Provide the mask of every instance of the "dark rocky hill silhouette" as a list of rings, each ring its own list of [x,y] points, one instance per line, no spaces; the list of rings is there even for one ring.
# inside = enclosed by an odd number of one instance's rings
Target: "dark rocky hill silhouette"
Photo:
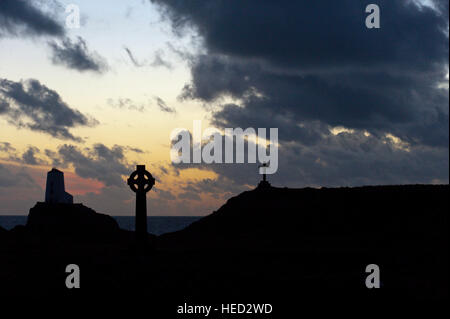
[[[0,239],[1,237],[1,236],[5,236],[7,232],[7,230],[1,227],[0,228]]]
[[[449,186],[409,185],[407,186],[381,186],[346,188],[297,189],[279,188],[260,188],[245,192],[231,199],[217,211],[194,223],[185,229],[174,233],[162,235],[158,239],[158,248],[163,249],[185,250],[222,249],[268,251],[292,250],[297,251],[355,251],[380,250],[396,243],[410,241],[409,246],[418,248],[432,241],[442,242],[447,235]]]
[[[162,235],[157,238],[158,250],[182,254],[187,259],[184,264],[189,264],[193,255],[203,267],[193,267],[193,273],[210,271],[209,275],[199,276],[200,287],[214,292],[219,287],[227,292],[233,291],[237,286],[243,295],[251,294],[291,300],[295,305],[295,298],[317,299],[356,298],[441,298],[448,295],[448,237],[449,185],[406,185],[345,188],[298,189],[278,188],[261,188],[246,192],[232,198],[214,213],[177,232]],[[365,267],[373,263],[378,264],[383,274],[382,289],[370,290],[365,287]],[[286,286],[296,291],[294,296],[287,293]],[[175,272],[183,272],[179,267]],[[238,282],[247,282],[243,286]]]
[[[363,298],[370,300],[408,298],[448,298],[448,185],[408,185],[347,188],[295,189],[267,187],[245,192],[228,200],[221,208],[180,231],[159,236],[148,235],[149,246],[141,247],[136,245],[134,233],[121,230],[108,216],[98,214],[84,206],[74,206],[38,204],[31,209],[27,225],[0,232],[0,295],[72,296],[82,294],[114,298],[139,297],[161,306],[163,301],[175,305],[194,300],[201,302],[271,302],[279,309],[290,310],[297,307],[299,300],[355,300]],[[82,274],[82,289],[76,291],[67,289],[64,284],[66,264],[79,264]],[[365,266],[374,263],[380,266],[382,289],[370,290],[365,287]]]
[[[84,235],[88,235],[101,234],[106,235],[117,232],[119,229],[117,222],[110,216],[98,213],[91,209],[81,204],[71,204],[49,203],[38,202],[30,211],[28,217],[26,226],[30,231],[57,236]]]
[[[115,219],[108,215],[99,213],[90,208],[80,204],[50,203],[38,202],[30,210],[25,227],[21,225],[15,227],[9,232],[5,231],[5,237],[11,242],[21,242],[25,241],[30,243],[39,244],[55,241],[67,244],[75,243],[96,244],[103,244],[134,245],[135,239],[134,232],[120,229]],[[153,242],[156,236],[148,234],[149,243]],[[0,236],[2,232],[0,229]]]
[[[120,229],[115,219],[107,215],[98,213],[92,209],[80,204],[44,203],[39,201],[34,207],[30,209],[26,225],[26,230],[31,233],[48,238],[63,238],[75,240],[87,240],[97,242],[101,242],[107,240],[111,240],[118,237],[123,233]]]

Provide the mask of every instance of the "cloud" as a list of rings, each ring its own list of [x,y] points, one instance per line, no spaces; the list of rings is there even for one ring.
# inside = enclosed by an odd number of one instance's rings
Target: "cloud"
[[[225,104],[214,116],[214,121],[228,127],[246,127],[248,118],[277,117],[290,124],[294,130],[301,121],[319,121],[325,124],[370,130],[373,134],[390,132],[408,141],[438,145],[448,145],[448,90],[438,88],[436,84],[444,77],[444,67],[434,75],[417,74],[413,76],[403,75],[394,75],[376,71],[372,74],[352,73],[302,76],[304,75],[274,74],[258,67],[213,56],[200,56],[192,69],[193,83],[185,87],[183,94],[184,98],[195,98],[207,102],[213,102],[220,97],[229,96],[241,100],[241,105]],[[281,135],[280,139],[295,140],[296,136]],[[221,74],[220,80],[215,80],[215,74]]]
[[[151,164],[151,170],[157,172],[156,174],[162,177],[163,176],[167,175],[169,176],[178,177],[179,175],[179,170],[174,166],[169,163],[170,164],[167,164],[163,162],[164,163],[155,163]]]
[[[0,152],[4,152],[8,153],[13,152],[16,150],[9,142],[0,142]]]
[[[64,168],[68,167],[66,163],[63,163],[62,159],[60,158],[57,152],[47,149],[46,148],[44,152],[48,159],[49,158],[51,162],[52,163],[50,163],[52,167]]]
[[[48,15],[35,6],[34,1],[18,0],[2,0],[0,3],[0,37],[14,37],[23,36],[27,37],[42,36],[62,36],[65,32],[63,26],[55,18]]]
[[[9,215],[26,215],[30,207],[33,207],[37,201],[42,201],[44,198],[44,191],[39,183],[37,183],[37,176],[44,173],[39,169],[24,167],[19,167],[15,165],[0,164],[0,199],[1,203],[0,210],[0,214]]]
[[[27,172],[24,168],[16,172],[11,169],[11,166],[7,165],[0,164],[0,188],[9,188],[22,187],[26,188],[28,187],[33,188],[38,187],[33,179]]]
[[[4,154],[7,156],[4,156],[0,157],[1,160],[13,162],[20,162],[21,160],[17,154],[17,152],[16,148],[12,146],[9,142],[0,142],[0,154]]]
[[[81,142],[81,138],[77,137],[70,133],[70,129],[79,126],[84,126],[91,127],[99,123],[94,119],[88,117],[80,112],[69,107],[61,98],[57,92],[48,88],[37,80],[33,79],[29,79],[24,81],[16,82],[0,78],[0,116],[5,117],[10,124],[19,128],[26,128],[35,131],[47,134],[59,139],[66,139]]]
[[[62,162],[68,165],[72,165],[75,169],[75,173],[81,177],[95,179],[102,182],[107,186],[121,186],[124,182],[121,176],[128,176],[133,169],[132,165],[128,163],[125,157],[125,148],[121,146],[116,145],[110,148],[100,143],[98,143],[89,148],[82,150],[76,146],[66,144],[59,147],[58,154]]]
[[[47,164],[47,163],[39,158],[35,157],[37,156],[35,155],[40,153],[40,151],[37,147],[29,146],[27,150],[23,153],[22,158],[22,159],[25,164],[32,165],[38,165]]]
[[[121,109],[126,109],[131,111],[135,111],[144,112],[149,104],[150,103],[144,104],[146,103],[137,103],[128,98],[122,98],[114,99],[110,98],[108,99],[107,100],[107,104],[114,108]]]
[[[128,47],[124,47],[124,49],[126,52],[128,56],[134,65],[134,66],[138,67],[142,67],[143,65],[142,63],[138,62],[136,58],[134,56],[130,49]]]
[[[20,37],[25,38],[48,37],[53,39],[47,42],[47,43],[52,52],[52,62],[81,72],[86,71],[90,71],[102,73],[108,70],[108,65],[105,59],[95,52],[90,51],[85,40],[79,35],[74,42],[68,37],[61,18],[59,14],[64,11],[64,7],[57,2],[41,3],[42,2],[19,0],[2,0],[0,4],[0,38],[5,37]],[[83,15],[82,20],[87,19]],[[45,12],[45,8],[50,9]]]
[[[345,131],[335,134],[329,132],[322,138],[321,142],[308,145],[297,142],[283,143],[280,147],[278,153],[278,171],[273,175],[268,176],[269,181],[275,186],[301,187],[312,186],[324,186],[333,187],[377,184],[440,183],[448,183],[449,169],[449,152],[444,148],[408,144],[393,136],[378,137],[370,134],[366,131],[354,130],[350,132]],[[245,185],[256,186],[261,179],[258,169],[258,164],[247,163],[237,164],[171,164],[180,170],[195,168],[213,172],[219,175],[217,179],[206,179],[199,183],[188,183],[185,188],[193,188],[195,192],[206,193],[210,190],[214,192],[220,189],[231,194],[236,194],[246,189]]]
[[[157,194],[158,198],[166,200],[172,200],[176,199],[176,198],[171,191],[167,190],[157,189],[159,188],[154,188],[154,190]]]
[[[146,153],[145,152],[145,151],[139,148],[133,147],[131,147],[127,146],[126,149],[133,152],[140,154]]]
[[[170,70],[173,68],[172,64],[168,61],[164,59],[164,51],[162,50],[157,50],[153,55],[152,61],[150,62],[146,60],[139,61],[128,47],[124,46],[124,49],[126,52],[133,65],[138,68],[147,66],[154,67],[165,67]]]
[[[135,215],[135,192],[134,194],[125,183],[120,186],[112,186],[104,187],[100,193],[91,192],[84,195],[78,195],[77,200],[88,206],[93,208],[97,211],[115,215]],[[199,205],[201,207],[202,203],[197,201],[195,203],[197,207],[191,205],[194,203],[183,200],[177,200],[175,196],[171,191],[158,189],[155,186],[147,195],[147,212],[149,216],[188,216],[186,215],[196,216],[202,214],[210,213],[212,209],[198,209]]]
[[[205,47],[210,54],[221,54],[231,57],[260,59],[280,67],[301,67],[303,71],[325,69],[329,67],[345,69],[356,66],[363,67],[367,62],[386,67],[386,62],[392,62],[407,69],[411,61],[426,68],[429,60],[424,60],[420,53],[426,51],[430,55],[430,60],[438,59],[442,61],[442,51],[446,49],[444,35],[440,33],[448,26],[448,11],[437,12],[428,7],[419,7],[411,1],[396,1],[380,0],[378,4],[383,12],[382,20],[383,26],[378,30],[369,30],[364,25],[366,3],[346,0],[335,3],[317,2],[313,4],[308,1],[262,1],[254,0],[245,2],[235,1],[206,0],[193,2],[170,0],[151,0],[161,6],[164,15],[169,18],[175,31],[180,33],[189,28],[193,29],[203,38]],[[427,23],[426,27],[417,32],[411,32],[410,27],[417,23]],[[443,5],[448,7],[448,0],[434,1],[437,6]],[[414,46],[418,51],[409,50],[408,44]],[[415,42],[418,38],[422,41],[421,45]],[[236,28],[229,28],[232,23]]]
[[[231,196],[239,193],[248,189],[244,182],[241,184],[236,182],[233,177],[227,177],[219,174],[217,178],[207,178],[199,180],[193,181],[189,181],[182,188],[186,193],[205,194],[211,195],[215,198],[219,198],[224,199]]]
[[[108,65],[105,59],[95,52],[90,52],[84,39],[80,37],[77,37],[77,41],[73,42],[68,38],[64,38],[60,44],[54,41],[49,42],[48,44],[52,51],[52,62],[58,65],[62,65],[81,72],[87,71],[91,71],[99,73],[102,73],[108,70]]]
[[[448,181],[449,114],[448,110],[449,90],[438,86],[447,81],[448,65],[448,1],[434,1],[434,8],[418,5],[411,1],[380,1],[382,27],[376,30],[365,28],[365,3],[348,0],[330,2],[292,1],[199,1],[151,0],[159,6],[164,17],[171,21],[175,34],[182,36],[193,32],[201,38],[204,47],[188,59],[192,79],[181,92],[180,99],[196,99],[215,110],[211,113],[212,124],[218,127],[279,127],[280,155],[280,170],[274,178],[285,184],[317,185],[423,182],[434,180]],[[212,165],[205,168],[234,179],[242,184],[253,175],[241,165]],[[394,136],[410,147],[408,151],[392,146],[387,139],[388,134]],[[350,132],[337,136],[330,134],[330,129],[338,126],[346,127]]]
[[[40,149],[34,146],[30,146],[25,150],[21,156],[18,152],[17,149],[7,142],[0,142],[0,153],[5,153],[7,157],[0,157],[0,159],[8,162],[21,163],[28,165],[49,165],[48,161],[39,156],[41,154]]]
[[[200,201],[201,199],[201,198],[198,193],[195,192],[191,190],[187,190],[183,192],[182,192],[177,195],[177,198],[182,199],[186,199],[196,201]]]
[[[162,165],[160,165],[159,168],[161,172],[162,175],[167,175],[169,174],[169,170],[165,167]]]
[[[176,113],[176,109],[168,106],[167,105],[164,100],[163,100],[159,97],[155,97],[155,99],[159,108],[162,112],[171,113]]]
[[[99,212],[104,213],[115,215],[134,215],[134,206],[132,201],[135,194],[130,190],[126,184],[121,185],[117,185],[107,186],[102,189],[100,193],[90,192],[83,195],[78,195],[77,200],[81,202],[85,205],[94,209]]]
[[[158,50],[154,53],[153,60],[150,64],[150,66],[155,67],[164,67],[170,70],[173,68],[173,65],[168,61],[164,59],[164,51],[160,50]]]
[[[75,169],[75,173],[82,178],[88,178],[95,179],[103,183],[107,186],[121,186],[124,182],[122,176],[128,176],[134,169],[134,164],[129,163],[126,157],[126,152],[145,153],[141,149],[133,147],[116,145],[109,147],[99,143],[86,147],[81,148],[75,145],[69,144],[59,145],[57,151],[46,149],[42,151],[37,147],[33,146],[29,146],[23,154],[18,156],[15,148],[9,142],[0,142],[0,152],[4,152],[9,153],[10,158],[4,159],[18,163],[23,163],[29,165],[43,165],[64,168],[71,166]]]

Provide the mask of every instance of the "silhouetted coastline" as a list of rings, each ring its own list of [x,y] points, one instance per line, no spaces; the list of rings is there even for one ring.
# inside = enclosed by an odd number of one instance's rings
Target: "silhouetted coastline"
[[[296,287],[296,294],[305,298],[332,297],[335,293],[340,298],[400,298],[404,297],[442,299],[448,297],[448,206],[449,185],[406,185],[345,188],[297,189],[266,187],[245,192],[228,200],[221,208],[180,231],[159,236],[148,234],[148,245],[143,249],[136,245],[134,232],[121,230],[110,216],[99,214],[82,205],[50,204],[39,203],[31,209],[27,225],[14,227],[10,232],[0,228],[0,257],[1,295],[40,295],[105,294],[110,296],[126,290],[128,295],[141,294],[158,298],[168,297],[175,302],[188,298],[258,298],[291,298],[287,287]],[[71,263],[79,263],[82,273],[82,289],[69,290],[64,286],[65,266]],[[364,285],[365,265],[377,262],[382,272],[382,289],[368,290]]]

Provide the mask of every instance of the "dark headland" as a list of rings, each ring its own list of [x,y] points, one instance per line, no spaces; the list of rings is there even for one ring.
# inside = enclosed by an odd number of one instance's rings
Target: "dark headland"
[[[175,302],[194,299],[240,299],[246,302],[276,299],[287,300],[301,298],[442,298],[448,297],[448,233],[449,185],[407,185],[346,188],[296,189],[268,187],[260,187],[229,199],[221,208],[180,231],[159,236],[148,235],[148,245],[144,247],[136,246],[133,232],[121,230],[110,216],[99,214],[82,205],[38,203],[31,209],[26,226],[18,226],[8,232],[0,228],[0,295],[71,295],[76,294],[137,295],[158,298],[168,297]],[[68,290],[65,286],[65,266],[72,263],[80,265],[83,289]],[[380,268],[382,288],[368,290],[364,283],[366,277],[365,266],[376,263]]]

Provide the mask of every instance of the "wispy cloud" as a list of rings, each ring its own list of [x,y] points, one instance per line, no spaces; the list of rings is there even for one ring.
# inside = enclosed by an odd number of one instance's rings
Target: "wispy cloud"
[[[124,49],[133,65],[138,68],[143,67],[164,67],[170,70],[173,68],[172,64],[164,58],[164,51],[162,50],[158,50],[154,53],[152,58],[151,61],[145,60],[147,59],[140,60],[139,61],[129,47],[124,46]]]
[[[159,108],[162,112],[171,113],[175,114],[176,113],[176,109],[167,105],[164,100],[159,97],[156,96],[155,99]]]
[[[144,112],[150,104],[148,103],[139,103],[132,100],[128,98],[122,98],[114,99],[111,98],[107,99],[107,104],[112,107],[115,108],[120,109],[124,109],[132,111]]]
[[[150,64],[150,66],[155,67],[164,67],[170,70],[173,68],[173,65],[168,61],[164,58],[164,51],[160,50],[158,50],[154,53],[153,60]]]
[[[126,52],[131,61],[134,65],[134,66],[138,67],[142,67],[144,64],[141,63],[137,61],[137,60],[134,56],[130,49],[128,47],[124,47],[124,49]]]

